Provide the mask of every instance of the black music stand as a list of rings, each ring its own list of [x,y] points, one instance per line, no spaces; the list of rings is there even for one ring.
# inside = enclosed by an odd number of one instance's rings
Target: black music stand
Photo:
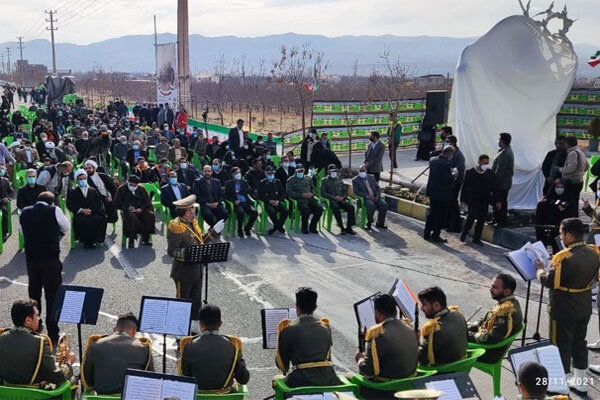
[[[205,286],[203,303],[207,305],[208,293],[208,263],[224,262],[227,261],[230,247],[230,242],[224,242],[222,243],[212,243],[186,247],[184,253],[184,259],[186,263],[202,263],[205,274]]]
[[[449,380],[455,381],[454,382],[463,399],[477,399],[482,400],[475,386],[471,380],[468,373],[463,372],[458,373],[438,374],[426,377],[414,379],[413,382],[414,389],[423,389],[427,388],[426,384],[430,382]]]
[[[53,312],[54,320],[58,322],[76,324],[78,333],[79,357],[80,364],[83,362],[82,355],[82,337],[81,324],[96,325],[104,290],[100,288],[77,286],[61,285],[58,290],[53,307]],[[63,308],[70,311],[68,316],[63,314]],[[83,304],[77,302],[83,296]],[[75,315],[80,312],[79,318]],[[68,304],[65,303],[65,297],[67,300]]]

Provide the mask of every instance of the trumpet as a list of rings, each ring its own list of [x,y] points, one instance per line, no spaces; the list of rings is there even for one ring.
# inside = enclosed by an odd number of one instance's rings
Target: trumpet
[[[58,341],[56,354],[55,359],[59,366],[66,365],[64,364],[69,364],[68,359],[69,355],[71,352],[71,334],[64,334],[60,336]]]

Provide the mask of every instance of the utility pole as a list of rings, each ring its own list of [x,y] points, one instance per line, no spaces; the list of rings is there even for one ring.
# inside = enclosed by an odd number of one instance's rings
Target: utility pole
[[[48,10],[44,11],[50,16],[50,19],[45,21],[50,23],[50,27],[45,29],[50,30],[51,34],[52,57],[52,62],[53,76],[55,77],[57,76],[56,65],[55,41],[54,36],[54,31],[58,29],[54,27],[54,23],[59,21],[54,19],[54,14],[56,14],[56,11]]]
[[[17,37],[19,43],[18,47],[19,45],[20,55],[20,59],[22,62],[23,58],[23,45],[22,41],[23,37],[21,36]]]
[[[157,43],[157,28],[156,15],[153,16],[154,22],[154,45],[156,49]]]
[[[10,55],[11,49],[10,47],[6,47],[7,55],[7,74],[11,75],[11,70]]]
[[[191,81],[189,63],[189,31],[188,0],[178,0],[178,5],[177,9],[178,15],[177,38],[178,42],[178,64],[179,86],[179,103],[184,106],[184,107],[189,114],[190,110],[190,103]]]
[[[4,54],[0,54],[1,64],[2,70],[2,74],[6,73],[5,72],[5,67],[4,60],[5,56]]]
[[[21,86],[25,88],[25,73],[23,63],[23,44],[22,40],[23,38],[24,37],[21,36],[17,37],[17,38],[19,42],[20,58],[20,63],[18,63],[18,70],[21,76]]]

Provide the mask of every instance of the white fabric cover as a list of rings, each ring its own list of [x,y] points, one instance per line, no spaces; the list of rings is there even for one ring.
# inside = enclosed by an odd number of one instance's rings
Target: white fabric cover
[[[577,66],[577,58],[570,43],[544,32],[538,23],[525,16],[514,15],[501,21],[474,43],[464,49],[459,59],[455,74],[448,121],[458,139],[458,145],[464,154],[468,168],[475,165],[480,154],[488,154],[492,162],[498,151],[499,132],[509,132],[512,136],[512,146],[515,157],[515,172],[512,188],[509,194],[509,209],[534,209],[542,194],[543,178],[541,165],[546,153],[553,148],[553,143],[556,133],[556,116],[568,94],[574,79]]]

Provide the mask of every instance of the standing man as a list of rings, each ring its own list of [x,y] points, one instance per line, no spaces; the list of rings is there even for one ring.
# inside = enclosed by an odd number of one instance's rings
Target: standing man
[[[567,151],[564,167],[558,169],[561,171],[561,178],[567,182],[566,191],[569,196],[569,211],[568,215],[577,217],[578,213],[579,201],[582,188],[583,190],[584,178],[589,166],[587,158],[578,145],[577,138],[573,136],[570,136],[566,138]]]
[[[285,233],[284,225],[289,213],[289,209],[284,205],[285,195],[284,185],[276,177],[272,167],[268,166],[265,170],[266,178],[261,181],[258,188],[258,199],[264,203],[265,210],[269,216],[273,224],[273,228],[269,229],[267,234],[272,235],[276,230],[281,233]]]
[[[585,229],[583,223],[578,218],[567,218],[562,221],[559,230],[561,239],[566,248],[554,255],[549,272],[545,272],[545,262],[536,260],[537,277],[544,286],[550,289],[548,310],[550,318],[549,336],[552,343],[558,347],[565,373],[570,373],[572,359],[574,374],[574,380],[568,384],[573,389],[583,393],[587,393],[587,385],[586,370],[588,366],[588,355],[586,338],[587,328],[592,312],[592,295],[591,288],[598,275],[600,264],[598,247],[584,244],[584,237]]]
[[[197,221],[196,210],[198,206],[195,195],[191,195],[172,203],[182,215],[172,220],[169,224],[167,234],[168,245],[167,250],[168,255],[174,258],[172,264],[170,277],[174,280],[176,287],[176,294],[177,298],[192,300],[191,319],[195,321],[193,327],[198,326],[199,313],[202,302],[202,289],[204,264],[185,262],[185,249],[191,246],[201,245],[212,239],[214,233],[219,234],[225,224],[221,221],[204,235]]]
[[[311,233],[318,234],[317,226],[318,222],[322,215],[323,209],[314,196],[315,192],[315,186],[312,177],[305,176],[304,171],[304,166],[300,163],[296,169],[296,175],[290,178],[286,184],[286,191],[289,198],[296,200],[301,216],[302,232],[305,234]],[[309,219],[312,213],[313,216],[309,227]]]
[[[370,138],[371,143],[368,147],[365,156],[364,164],[367,169],[367,173],[373,175],[376,181],[379,182],[380,178],[380,174],[383,170],[383,165],[382,161],[385,150],[385,146],[380,140],[380,134],[376,131],[372,131]]]
[[[87,173],[88,177],[87,181],[89,186],[97,190],[101,196],[108,223],[114,223],[117,221],[118,217],[117,211],[113,200],[116,193],[116,186],[113,179],[108,175],[104,173],[98,172],[98,166],[96,162],[92,160],[87,160],[84,165],[84,168]]]
[[[321,197],[329,200],[329,204],[340,229],[342,235],[349,234],[354,235],[355,233],[352,228],[355,223],[355,209],[348,199],[348,188],[338,175],[339,170],[334,164],[328,165],[328,176],[323,179],[321,183]],[[341,213],[341,210],[346,211],[348,216],[346,228],[344,226]]]
[[[448,217],[447,232],[461,232],[462,228],[462,220],[460,214],[460,208],[458,199],[465,174],[465,158],[462,152],[457,145],[457,139],[455,135],[451,135],[446,138],[449,145],[453,146],[455,150],[450,162],[454,179],[452,190],[452,197],[450,203],[450,207],[448,211]]]
[[[473,236],[473,243],[482,245],[481,236],[485,220],[488,212],[488,208],[492,201],[493,197],[494,173],[490,170],[489,161],[489,156],[482,154],[479,158],[477,165],[466,172],[463,187],[461,193],[461,204],[468,206],[468,216],[460,236],[460,241],[465,242],[468,234],[476,219],[475,229]]]
[[[495,177],[494,198],[495,196],[494,223],[503,228],[507,223],[508,199],[508,194],[512,186],[512,180],[514,172],[514,155],[510,144],[512,139],[510,133],[500,133],[499,144],[500,150],[498,155],[494,160],[492,167]]]
[[[394,168],[398,168],[397,164],[396,153],[398,147],[401,139],[402,133],[402,124],[398,121],[396,112],[390,112],[390,122],[387,130],[388,144],[390,160]]]
[[[451,170],[450,158],[454,155],[454,147],[449,145],[443,149],[441,154],[430,161],[430,171],[426,190],[426,194],[430,200],[430,206],[427,215],[424,233],[424,239],[434,241],[432,242],[446,243],[447,239],[440,237],[441,229],[445,221],[450,204],[452,199],[453,193],[452,187],[454,180]]]
[[[57,323],[52,314],[52,309],[58,288],[62,283],[62,264],[59,257],[60,253],[60,237],[69,230],[70,226],[69,222],[59,207],[54,206],[55,198],[53,193],[47,191],[41,193],[38,197],[38,201],[35,205],[24,208],[20,217],[21,228],[24,238],[24,246],[26,254],[26,262],[29,281],[28,290],[29,297],[37,302],[38,310],[41,311],[41,295],[43,287],[46,301],[46,322],[49,337],[54,344],[58,343],[59,331]]]
[[[229,132],[228,138],[228,142],[231,150],[237,154],[240,148],[245,144],[245,138],[243,128],[244,124],[244,120],[238,119],[235,127],[231,128]],[[214,139],[213,142],[214,144]]]
[[[560,168],[564,166],[565,161],[567,154],[565,137],[561,136],[557,136],[554,142],[555,149],[548,152],[545,157],[541,168],[545,178],[545,181],[543,191],[543,195],[546,195],[555,181],[561,177]]]

